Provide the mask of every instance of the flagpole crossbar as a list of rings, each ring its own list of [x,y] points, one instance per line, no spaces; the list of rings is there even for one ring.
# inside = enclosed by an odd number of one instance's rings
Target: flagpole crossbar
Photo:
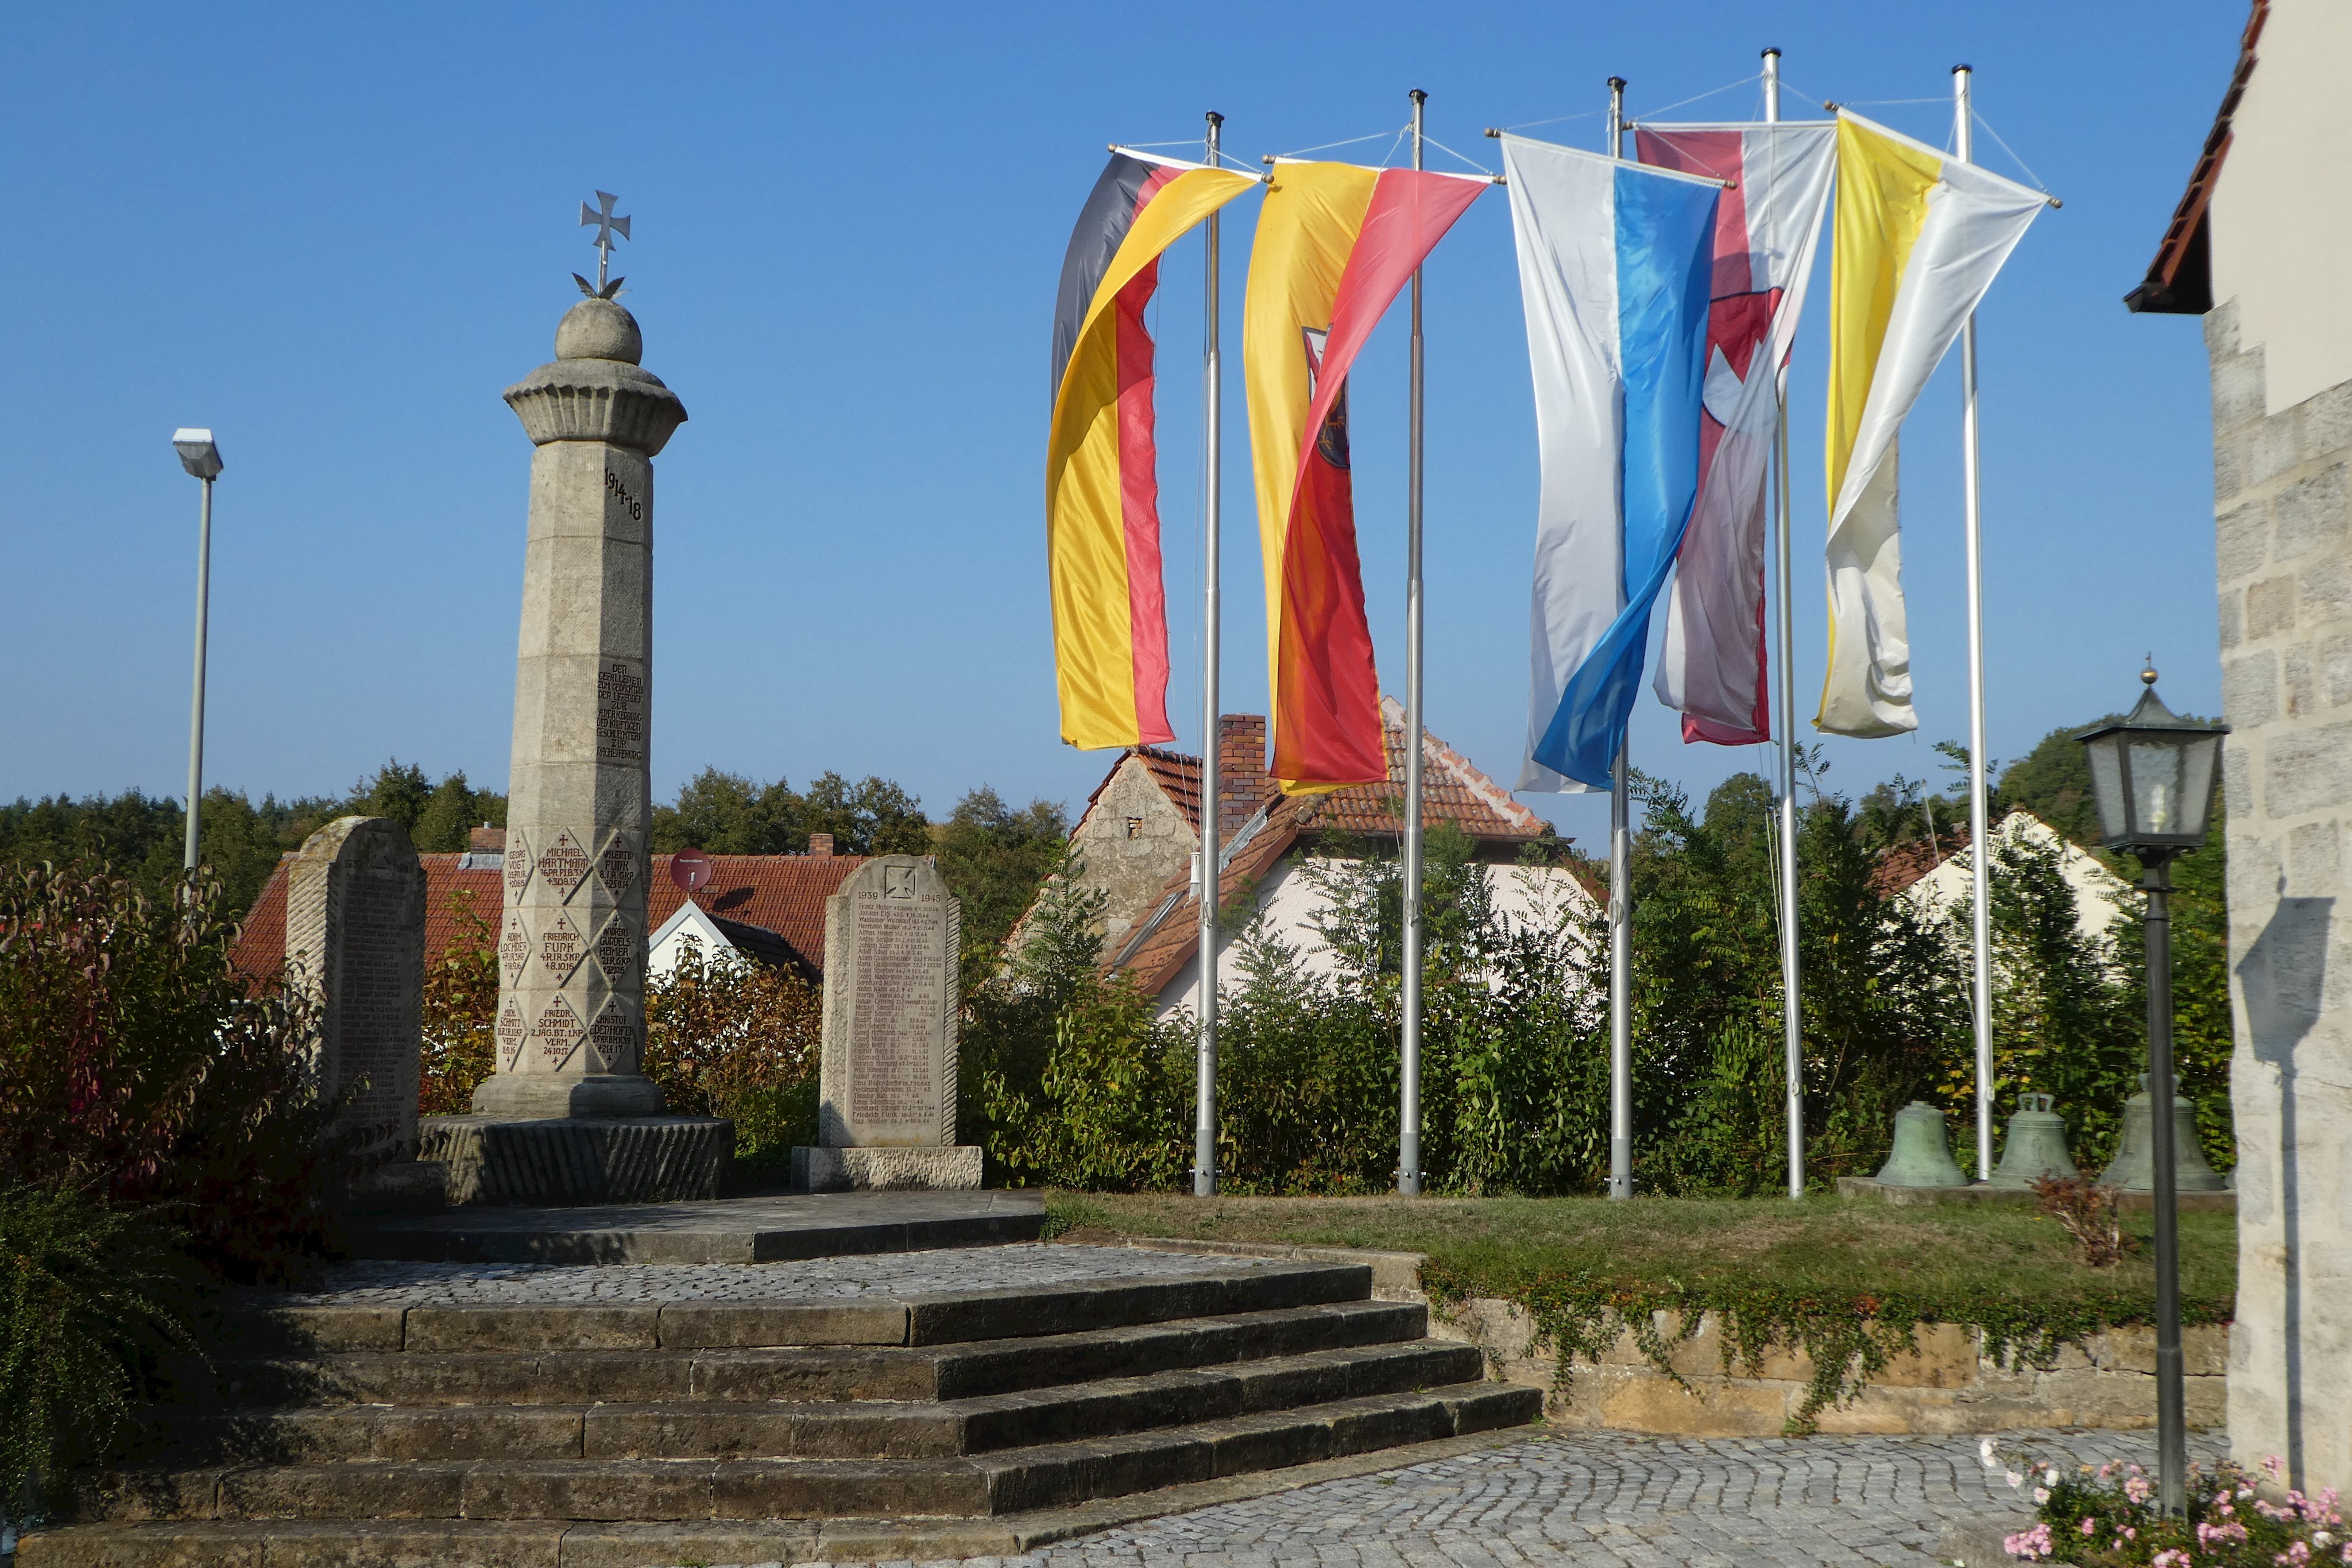
[[[1162,166],[1195,171],[1209,171],[1244,174],[1245,171],[1230,164],[1218,164],[1192,162],[1171,157],[1128,145],[1113,143],[1108,145],[1108,151],[1116,154]],[[1271,175],[1251,176],[1257,183],[1267,183]]]
[[[1823,108],[1832,112],[1864,122],[1877,133],[1942,160],[1954,158],[1952,154],[1855,112],[1851,108],[1832,100],[1823,99]],[[2049,207],[2062,209],[2064,204],[2061,199],[2048,191],[2013,181],[1969,162],[1965,156],[1953,161],[1967,163],[1979,174],[2040,196]]]

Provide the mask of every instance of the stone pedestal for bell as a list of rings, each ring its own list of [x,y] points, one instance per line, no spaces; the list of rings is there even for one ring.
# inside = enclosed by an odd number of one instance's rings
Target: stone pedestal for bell
[[[2141,1091],[2126,1102],[2118,1153],[2100,1176],[2101,1185],[2119,1187],[2127,1192],[2153,1192],[2154,1161],[2152,1126],[2153,1100],[2144,1074],[2140,1075]],[[2180,1192],[2221,1191],[2228,1186],[2228,1177],[2212,1170],[2202,1154],[2191,1103],[2176,1094],[2173,1108],[2176,1158],[2176,1189]]]
[[[2025,1188],[2042,1177],[2071,1179],[2080,1176],[2067,1151],[2064,1120],[2053,1112],[2052,1095],[2028,1092],[2020,1096],[2021,1109],[2010,1119],[2007,1137],[2000,1165],[1986,1185],[1996,1187]]]
[[[1968,1180],[1949,1153],[1944,1113],[1926,1103],[1915,1101],[1896,1113],[1892,1153],[1875,1178],[1882,1186],[1909,1187],[1963,1186]]]

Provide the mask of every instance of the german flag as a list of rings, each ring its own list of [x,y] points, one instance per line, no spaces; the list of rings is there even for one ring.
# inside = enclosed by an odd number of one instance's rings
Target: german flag
[[[1169,670],[1156,486],[1153,346],[1143,315],[1157,285],[1157,261],[1166,247],[1222,205],[1261,182],[1247,172],[1153,161],[1114,152],[1082,210],[1062,270],[1053,337],[1053,405],[1046,481],[1049,571],[1063,739],[1080,748],[1113,747],[1171,741],[1164,698]]]
[[[1353,521],[1344,382],[1352,361],[1391,301],[1429,252],[1489,183],[1486,178],[1314,162],[1283,162],[1277,167],[1257,225],[1245,306],[1244,360],[1266,595],[1270,685],[1275,706],[1272,773],[1288,794],[1320,792],[1387,779],[1375,671]]]

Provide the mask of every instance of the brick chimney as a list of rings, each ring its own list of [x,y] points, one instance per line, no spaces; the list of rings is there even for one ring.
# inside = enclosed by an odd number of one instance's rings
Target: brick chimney
[[[1220,835],[1234,832],[1271,799],[1275,788],[1265,770],[1266,719],[1263,715],[1221,715],[1217,766],[1220,782]]]
[[[469,831],[469,851],[478,853],[502,853],[505,848],[506,831],[504,828],[492,827],[486,823]]]
[[[829,860],[834,857],[834,835],[829,833],[813,832],[809,837],[807,852],[810,858],[820,860]]]

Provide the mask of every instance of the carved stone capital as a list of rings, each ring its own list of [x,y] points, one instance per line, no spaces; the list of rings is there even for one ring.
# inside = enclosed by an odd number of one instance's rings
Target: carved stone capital
[[[542,366],[503,392],[535,446],[561,441],[603,442],[656,456],[688,415],[681,400],[651,372],[617,360],[562,359]]]

